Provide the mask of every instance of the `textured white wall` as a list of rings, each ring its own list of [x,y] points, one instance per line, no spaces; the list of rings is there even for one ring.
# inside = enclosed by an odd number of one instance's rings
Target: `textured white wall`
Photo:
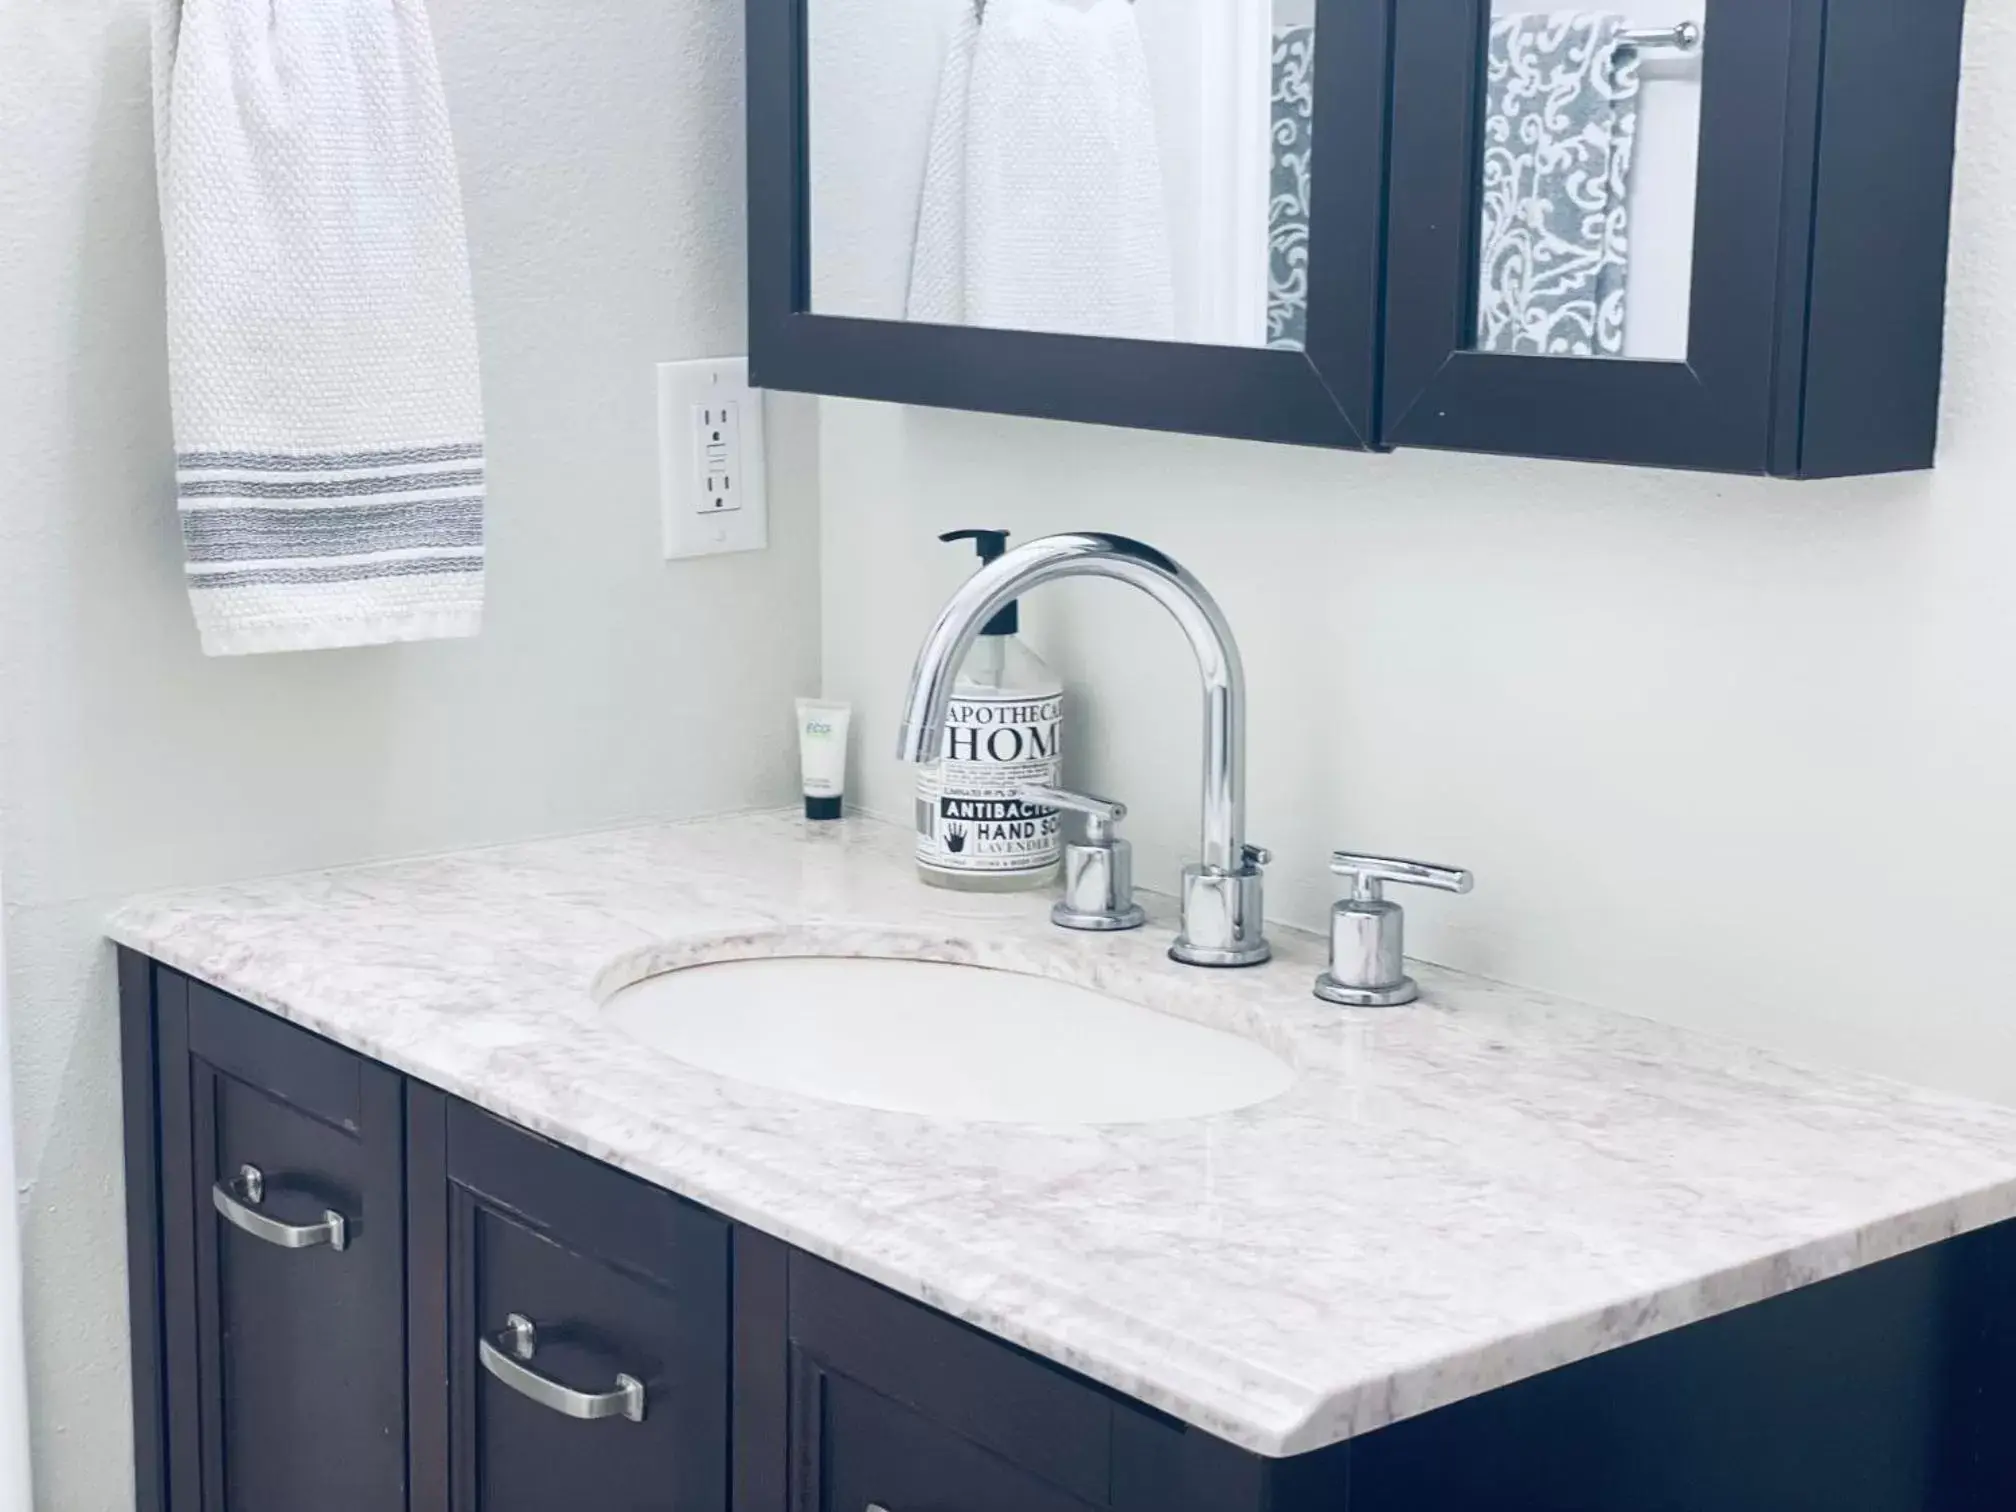
[[[897,701],[923,628],[968,564],[929,536],[952,525],[1008,526],[1021,536],[1087,526],[1140,535],[1193,566],[1219,596],[1242,640],[1252,685],[1252,834],[1277,852],[1268,890],[1275,914],[1315,925],[1332,895],[1326,852],[1342,844],[1470,864],[1481,878],[1473,897],[1409,899],[1417,953],[1521,982],[1926,1080],[2016,1100],[2016,896],[2005,859],[2016,846],[2016,493],[2016,13],[1980,3],[1970,10],[1942,461],[1931,475],[1807,485],[1418,453],[1379,458],[827,401],[821,429],[825,690],[857,701],[858,793],[879,813],[906,815],[910,776],[890,759]],[[1144,879],[1166,889],[1196,839],[1197,692],[1180,640],[1149,604],[1107,583],[1044,589],[1024,617],[1075,691],[1069,776],[1130,800]]]
[[[468,643],[210,662],[201,658],[178,579],[149,129],[146,0],[0,5],[0,525],[0,680],[7,926],[39,1501],[49,1512],[111,1512],[131,1505],[115,1020],[110,952],[97,935],[108,902],[129,891],[789,799],[796,777],[790,698],[817,678],[816,530],[807,425],[773,425],[773,548],[766,554],[669,565],[657,559],[653,362],[742,350],[741,6],[734,2],[434,0],[432,8],[464,167],[490,429],[492,570],[487,631]]]

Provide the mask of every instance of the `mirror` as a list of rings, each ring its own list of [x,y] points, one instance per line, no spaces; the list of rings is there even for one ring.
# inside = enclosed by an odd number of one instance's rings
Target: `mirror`
[[[807,0],[810,295],[813,314],[1232,346],[1302,348],[1307,317],[1315,0]]]
[[[1688,353],[1701,109],[1706,0],[1609,0],[1606,11],[1536,11],[1529,0],[1494,0],[1485,61],[1475,349],[1488,353],[1684,361]]]

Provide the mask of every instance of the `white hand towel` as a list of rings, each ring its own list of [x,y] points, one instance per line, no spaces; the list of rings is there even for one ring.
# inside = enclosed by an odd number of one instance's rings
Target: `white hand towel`
[[[483,594],[484,449],[478,363],[462,209],[445,101],[423,0],[156,0],[154,89],[178,489],[190,594],[205,653],[215,655],[366,644],[476,634]]]
[[[1149,68],[1131,0],[1097,0],[1085,9],[1057,0],[988,0],[983,19],[957,36],[941,91],[913,260],[910,318],[1024,330],[1168,340],[1176,331],[1170,241]]]

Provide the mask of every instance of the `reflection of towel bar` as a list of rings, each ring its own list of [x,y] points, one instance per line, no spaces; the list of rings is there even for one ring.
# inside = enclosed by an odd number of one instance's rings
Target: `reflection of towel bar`
[[[1618,43],[1644,50],[1672,49],[1687,53],[1699,51],[1703,42],[1703,28],[1699,22],[1683,21],[1670,27],[1621,31],[1617,36]],[[984,19],[987,0],[974,0],[975,18]]]
[[[984,14],[986,7],[987,0],[974,0],[974,7],[976,18],[984,20]],[[1129,1],[1133,4],[1133,0]]]
[[[1703,28],[1698,22],[1686,21],[1667,28],[1621,31],[1617,36],[1617,43],[1641,49],[1672,49],[1688,53],[1696,52],[1701,48],[1703,40]]]

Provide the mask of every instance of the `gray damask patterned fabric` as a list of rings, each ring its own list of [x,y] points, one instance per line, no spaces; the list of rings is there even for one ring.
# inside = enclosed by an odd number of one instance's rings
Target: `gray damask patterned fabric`
[[[1496,16],[1491,25],[1482,191],[1481,276],[1477,347],[1488,352],[1564,356],[1622,356],[1624,349],[1629,249],[1628,200],[1640,94],[1638,52],[1615,39],[1624,22],[1615,15],[1563,12]]]
[[[1313,136],[1313,27],[1296,26],[1277,29],[1273,47],[1272,133],[1273,151],[1269,220],[1268,346],[1299,349],[1306,344],[1310,215],[1310,167]]]

